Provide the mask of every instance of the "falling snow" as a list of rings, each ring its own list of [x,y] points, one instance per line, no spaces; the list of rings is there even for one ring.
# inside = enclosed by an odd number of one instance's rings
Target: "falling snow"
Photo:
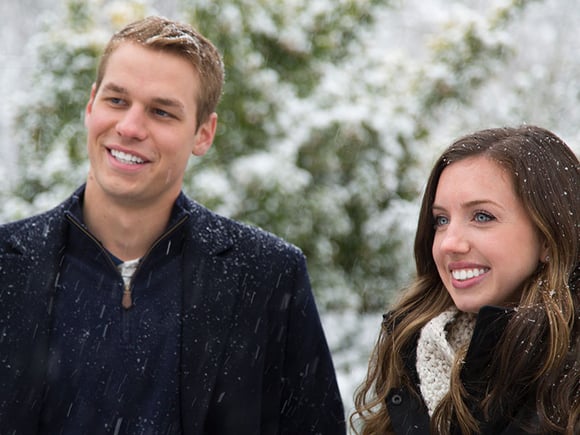
[[[222,199],[216,210],[230,216],[240,208],[244,199],[232,194],[231,181],[247,186],[264,177],[277,184],[281,192],[291,195],[310,182],[310,174],[296,169],[290,159],[312,130],[336,122],[358,135],[357,126],[364,122],[376,131],[384,144],[385,152],[381,162],[384,190],[397,186],[394,158],[403,152],[393,134],[411,138],[418,117],[418,103],[408,96],[420,96],[422,84],[437,82],[464,93],[470,104],[458,106],[454,101],[442,106],[433,119],[423,121],[430,131],[429,142],[410,143],[411,152],[419,158],[420,167],[413,173],[413,182],[420,186],[435,155],[458,134],[495,125],[536,123],[555,131],[578,153],[580,149],[580,93],[580,50],[580,14],[569,12],[577,9],[575,0],[549,0],[533,2],[508,32],[492,32],[487,25],[490,12],[508,1],[483,1],[411,0],[406,2],[394,2],[398,7],[376,9],[376,26],[360,27],[364,50],[352,54],[346,62],[321,64],[322,81],[309,100],[299,101],[282,87],[274,70],[261,70],[251,78],[287,104],[278,116],[271,130],[289,132],[271,152],[244,156],[235,163],[229,181],[221,171],[209,168],[201,173],[198,181]],[[49,0],[31,2],[3,2],[0,6],[0,57],[3,67],[0,73],[0,182],[4,190],[17,175],[14,122],[14,106],[36,88],[26,81],[31,72],[31,65],[20,55],[37,27],[37,17],[54,4]],[[380,327],[381,313],[359,314],[355,309],[322,311],[322,320],[331,347],[347,412],[351,411],[353,391],[365,376],[367,359]],[[451,58],[446,64],[433,57],[435,48],[461,39],[468,24],[488,48],[501,45],[508,48],[510,61],[467,66],[460,77],[450,68],[457,53],[438,52]],[[310,48],[306,29],[314,29],[315,19],[333,7],[334,0],[303,1],[280,2],[292,14],[305,4],[309,11],[279,36],[292,51],[308,53]],[[372,240],[398,222],[405,226],[399,230],[410,236],[414,230],[416,203],[400,200],[385,212],[376,213],[366,227],[365,236]],[[71,193],[60,186],[37,197],[32,206],[15,197],[5,198],[0,216],[3,220],[53,206]],[[45,157],[44,175],[65,170],[69,165],[68,156],[58,149]],[[255,13],[255,28],[268,35],[275,35],[278,29],[268,14]],[[333,197],[321,198],[330,213],[347,193],[343,186],[336,186]],[[239,26],[239,9],[222,8],[223,20],[234,26]],[[352,295],[337,285],[335,291],[322,298],[344,298],[346,308],[355,304],[346,300]],[[176,14],[176,2],[159,1],[158,11],[169,16]],[[470,90],[469,85],[490,73],[495,77],[477,91]],[[245,59],[249,68],[258,69],[264,60],[256,57]],[[349,232],[349,223],[338,218],[333,223],[340,231]],[[314,224],[307,216],[301,216],[299,225],[309,228]],[[98,40],[108,36],[97,31],[83,37]],[[71,35],[71,40],[82,46],[87,42]],[[64,81],[55,85],[65,90],[71,84]],[[321,244],[320,249],[332,253],[332,246]],[[77,168],[77,175],[84,173],[85,168]],[[413,265],[407,261],[409,274]],[[63,134],[79,134],[72,130]]]

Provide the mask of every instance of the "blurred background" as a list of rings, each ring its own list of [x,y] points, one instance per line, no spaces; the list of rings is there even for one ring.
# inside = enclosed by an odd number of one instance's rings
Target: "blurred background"
[[[575,0],[170,0],[147,1],[65,0],[19,0],[0,3],[0,187],[0,223],[48,209],[68,197],[84,179],[87,166],[82,116],[101,50],[113,32],[129,22],[154,13],[190,22],[222,50],[226,67],[226,86],[218,111],[220,122],[215,144],[207,156],[190,161],[184,189],[193,198],[220,213],[274,232],[300,247],[307,255],[312,282],[336,365],[345,406],[350,414],[354,389],[364,378],[368,356],[378,333],[382,314],[414,273],[412,246],[421,191],[436,155],[459,135],[483,128],[527,123],[549,128],[565,140],[578,155],[580,148],[580,14]]]

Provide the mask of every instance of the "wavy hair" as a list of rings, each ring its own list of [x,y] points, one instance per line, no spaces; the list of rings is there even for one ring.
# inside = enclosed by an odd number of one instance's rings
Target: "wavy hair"
[[[437,160],[428,179],[421,206],[414,246],[416,277],[386,318],[371,356],[366,378],[355,393],[355,411],[349,420],[355,433],[364,435],[393,433],[386,405],[387,394],[392,388],[407,386],[414,394],[418,394],[404,367],[403,356],[413,349],[420,330],[428,321],[454,304],[440,279],[432,254],[434,227],[432,208],[439,179],[443,170],[450,164],[473,156],[484,156],[498,163],[510,174],[516,194],[548,247],[550,261],[539,265],[538,270],[523,283],[521,297],[515,314],[511,317],[496,348],[491,366],[482,374],[484,398],[473,414],[468,405],[469,397],[460,379],[461,361],[467,347],[458,352],[451,376],[450,390],[434,411],[430,424],[432,433],[445,434],[451,432],[450,421],[464,434],[478,433],[481,421],[498,414],[509,419],[518,411],[516,398],[534,397],[532,412],[538,420],[529,432],[580,434],[580,273],[579,269],[580,239],[580,168],[578,158],[561,139],[548,130],[534,126],[488,129],[458,138]],[[525,351],[527,358],[513,358]]]

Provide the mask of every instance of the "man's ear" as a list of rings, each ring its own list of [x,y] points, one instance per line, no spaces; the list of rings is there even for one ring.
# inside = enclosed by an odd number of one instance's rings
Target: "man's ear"
[[[205,155],[211,146],[213,142],[216,130],[217,122],[218,115],[214,112],[208,118],[205,122],[200,125],[196,133],[195,138],[195,142],[192,150],[192,154],[196,156],[201,156]]]
[[[95,96],[96,92],[96,85],[94,82],[91,88],[90,97],[85,108],[85,113],[84,120],[85,128],[87,125],[87,119],[90,115],[92,111]]]

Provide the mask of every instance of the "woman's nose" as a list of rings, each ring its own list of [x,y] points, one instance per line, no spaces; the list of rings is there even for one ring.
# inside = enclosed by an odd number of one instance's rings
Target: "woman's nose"
[[[466,229],[459,224],[449,224],[443,231],[436,233],[435,237],[439,239],[439,249],[445,253],[464,253],[469,251],[470,246]]]

